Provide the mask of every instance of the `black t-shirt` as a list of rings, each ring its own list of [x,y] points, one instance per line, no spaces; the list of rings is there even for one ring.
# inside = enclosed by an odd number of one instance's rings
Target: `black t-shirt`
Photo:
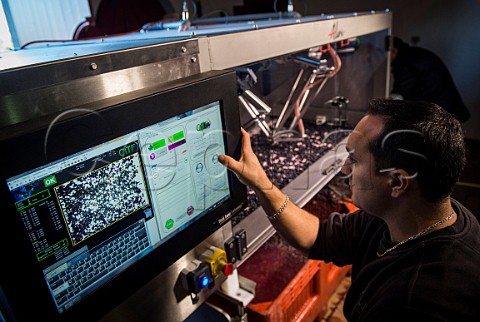
[[[344,303],[344,313],[349,321],[405,321],[415,318],[420,321],[480,321],[480,226],[474,215],[456,201],[452,199],[452,205],[458,216],[457,221],[452,225],[408,242],[379,258],[376,253],[391,247],[387,226],[383,221],[360,210],[352,214],[331,214],[329,218],[321,222],[317,239],[309,257],[313,259],[320,259],[340,266],[352,264],[352,282]]]

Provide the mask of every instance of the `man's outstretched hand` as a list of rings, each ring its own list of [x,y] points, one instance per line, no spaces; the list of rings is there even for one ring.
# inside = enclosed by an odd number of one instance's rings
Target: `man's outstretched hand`
[[[227,155],[223,154],[218,157],[219,162],[226,166],[230,171],[234,172],[242,183],[249,186],[256,191],[260,191],[272,188],[272,183],[263,169],[259,161],[252,148],[249,134],[242,128],[242,137],[241,156],[238,161]]]

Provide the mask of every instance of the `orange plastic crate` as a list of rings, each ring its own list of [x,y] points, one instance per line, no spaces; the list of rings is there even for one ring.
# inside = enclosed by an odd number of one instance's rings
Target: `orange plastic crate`
[[[267,321],[271,322],[290,321],[312,321],[322,313],[323,307],[326,303],[321,297],[321,291],[319,287],[321,277],[320,272],[321,263],[317,261],[308,261],[298,274],[291,281],[275,300],[267,302],[252,303],[247,306],[247,314],[249,321]]]
[[[281,270],[276,268],[285,266],[286,261],[294,263],[299,261],[298,256],[303,256],[297,254],[289,248],[285,251],[280,248],[276,249],[267,241],[266,245],[261,247],[253,256],[238,268],[239,274],[257,283],[256,292],[256,298],[247,306],[246,310],[249,322],[266,321],[276,322],[307,321],[314,321],[322,317],[326,310],[326,306],[329,299],[350,269],[350,267],[340,267],[317,260],[306,260],[292,278],[290,272],[284,271],[288,281],[284,287],[282,283]],[[272,260],[274,256],[279,256],[280,253],[281,258],[275,261]],[[266,266],[265,262],[270,262],[269,267],[261,267]],[[269,272],[268,276],[261,275]],[[274,246],[279,244],[274,242]],[[280,285],[281,290],[277,290]]]

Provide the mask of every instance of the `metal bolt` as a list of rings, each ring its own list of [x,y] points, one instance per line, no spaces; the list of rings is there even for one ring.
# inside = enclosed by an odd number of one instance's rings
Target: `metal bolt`
[[[184,53],[188,52],[187,51],[187,48],[183,46],[181,48],[181,52]]]
[[[96,70],[98,67],[96,63],[91,63],[90,66],[91,71],[92,70]]]
[[[191,59],[190,59],[192,63],[194,63],[198,60],[197,59],[196,57],[191,57]]]

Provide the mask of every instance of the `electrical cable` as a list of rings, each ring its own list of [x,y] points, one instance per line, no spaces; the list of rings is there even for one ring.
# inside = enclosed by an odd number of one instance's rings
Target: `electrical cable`
[[[325,85],[326,80],[333,77],[338,73],[342,66],[341,60],[337,53],[331,45],[328,51],[333,60],[334,66],[332,71],[322,78],[310,84],[304,88],[300,94],[295,102],[294,107],[294,113],[297,120],[297,125],[302,136],[302,138],[305,134],[305,130],[299,107],[300,100],[305,94],[308,91],[312,88],[323,82]]]

